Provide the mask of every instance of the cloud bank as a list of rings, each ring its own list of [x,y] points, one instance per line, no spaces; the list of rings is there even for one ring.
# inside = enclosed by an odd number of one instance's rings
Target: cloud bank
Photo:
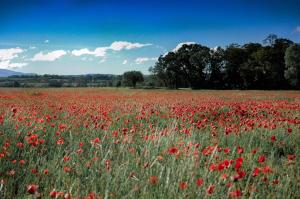
[[[0,61],[0,69],[7,69],[18,68],[22,68],[24,66],[28,65],[28,63],[11,63],[11,61],[9,60],[3,60],[5,61]]]
[[[73,50],[71,53],[75,56],[89,55],[93,55],[97,57],[105,57],[107,53],[108,50],[117,51],[125,50],[129,50],[137,48],[141,48],[143,47],[153,45],[151,44],[133,43],[125,41],[114,41],[110,46],[100,47],[99,47],[94,50],[90,50],[86,48],[81,49],[77,50]]]
[[[135,63],[137,64],[141,64],[145,62],[152,61],[157,61],[158,58],[156,57],[148,58],[150,57],[138,57],[137,59],[136,57]]]
[[[0,69],[20,68],[29,64],[26,63],[12,63],[11,60],[18,57],[20,53],[23,53],[24,51],[24,50],[18,47],[17,48],[1,49],[0,50]]]
[[[67,52],[63,50],[57,50],[47,53],[40,52],[34,55],[34,57],[30,60],[33,61],[54,61],[67,54]]]
[[[24,52],[24,50],[20,48],[16,47],[18,48],[2,49],[0,49],[0,58],[1,62],[3,60],[10,60],[19,56],[17,55],[21,53]]]

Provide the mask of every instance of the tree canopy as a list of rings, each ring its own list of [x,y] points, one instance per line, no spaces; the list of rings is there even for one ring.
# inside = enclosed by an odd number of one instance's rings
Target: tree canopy
[[[139,71],[127,71],[129,72],[125,72],[122,77],[123,77],[123,81],[126,86],[130,86],[135,88],[137,83],[139,82],[143,82],[144,80],[143,74]]]
[[[243,45],[231,44],[224,48],[218,47],[212,49],[200,44],[185,44],[179,49],[160,56],[157,62],[149,70],[156,79],[157,86],[165,86],[170,88],[189,87],[193,89],[280,89],[299,88],[299,62],[300,57],[299,44],[295,44],[290,39],[279,38],[275,35],[271,33],[263,42],[263,44],[257,43],[248,43]]]
[[[285,71],[285,78],[294,86],[299,89],[300,87],[300,46],[298,43],[287,48],[285,55],[285,63],[287,67],[287,68]]]

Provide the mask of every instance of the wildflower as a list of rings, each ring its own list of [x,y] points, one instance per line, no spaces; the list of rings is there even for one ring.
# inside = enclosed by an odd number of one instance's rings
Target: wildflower
[[[46,176],[49,172],[49,170],[47,169],[46,170],[45,168],[44,173]]]
[[[230,150],[229,148],[225,148],[224,151],[225,154],[227,154],[231,151]]]
[[[171,154],[177,154],[179,151],[177,147],[172,147],[168,149],[168,153]]]
[[[255,177],[260,173],[261,169],[257,167],[255,168],[254,169],[252,175],[254,177]]]
[[[279,180],[278,179],[274,179],[276,180],[273,180],[273,185],[278,185],[279,184]]]
[[[163,161],[161,160],[165,159],[161,156],[157,156],[157,160],[159,161]]]
[[[271,173],[272,173],[272,168],[271,170],[270,166],[265,166],[262,170],[262,171],[264,174]]]
[[[61,139],[57,140],[56,144],[59,145],[65,144],[64,143],[64,139],[63,138],[59,138]]]
[[[296,157],[296,155],[289,155],[287,156],[289,160],[294,160]]]
[[[236,159],[235,169],[237,170],[241,168],[243,161],[243,159],[244,158],[240,157]]]
[[[271,140],[272,142],[276,142],[277,140],[276,136],[274,134],[272,137],[271,135]]]
[[[100,141],[100,138],[96,137],[98,138],[96,138],[90,142],[92,143],[90,144],[96,145],[94,144],[100,143],[101,139]]]
[[[25,160],[20,160],[19,163],[20,165],[24,165],[25,164]]]
[[[153,185],[157,184],[158,180],[158,177],[156,176],[150,176],[149,181],[149,183]]]
[[[225,172],[224,174],[221,175],[221,179],[226,180],[228,176]]]
[[[64,169],[64,171],[68,173],[69,172],[71,171],[71,168],[67,166],[65,166]]]
[[[204,182],[202,178],[198,178],[196,181],[196,183],[198,187],[202,186],[202,185]]]
[[[58,193],[54,190],[50,192],[49,195],[51,198],[56,198],[56,193]]]
[[[239,146],[238,147],[237,152],[238,154],[242,154],[244,151],[244,149]]]
[[[211,185],[206,189],[206,193],[210,195],[214,192],[215,186],[216,185]]]
[[[266,159],[264,155],[263,155],[259,157],[258,161],[259,163],[263,163],[265,160]]]
[[[38,185],[34,184],[31,184],[27,186],[27,192],[31,194],[32,194],[36,193],[38,189]]]
[[[182,182],[179,183],[179,185],[180,189],[185,190],[183,189],[187,189],[188,185],[187,182],[182,181]]]
[[[229,192],[229,194],[230,198],[233,198],[240,197],[242,194],[240,190],[236,190]]]

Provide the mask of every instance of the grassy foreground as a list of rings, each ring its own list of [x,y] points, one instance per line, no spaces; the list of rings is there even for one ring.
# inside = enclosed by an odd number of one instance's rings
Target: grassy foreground
[[[288,91],[159,91],[100,89],[0,89],[0,198],[236,198],[300,198],[300,92]]]

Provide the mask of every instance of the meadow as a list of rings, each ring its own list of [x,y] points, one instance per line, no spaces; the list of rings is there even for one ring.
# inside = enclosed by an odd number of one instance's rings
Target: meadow
[[[0,89],[0,198],[135,198],[300,198],[300,91],[209,91],[163,90],[113,89],[85,88],[59,88],[57,89]]]

